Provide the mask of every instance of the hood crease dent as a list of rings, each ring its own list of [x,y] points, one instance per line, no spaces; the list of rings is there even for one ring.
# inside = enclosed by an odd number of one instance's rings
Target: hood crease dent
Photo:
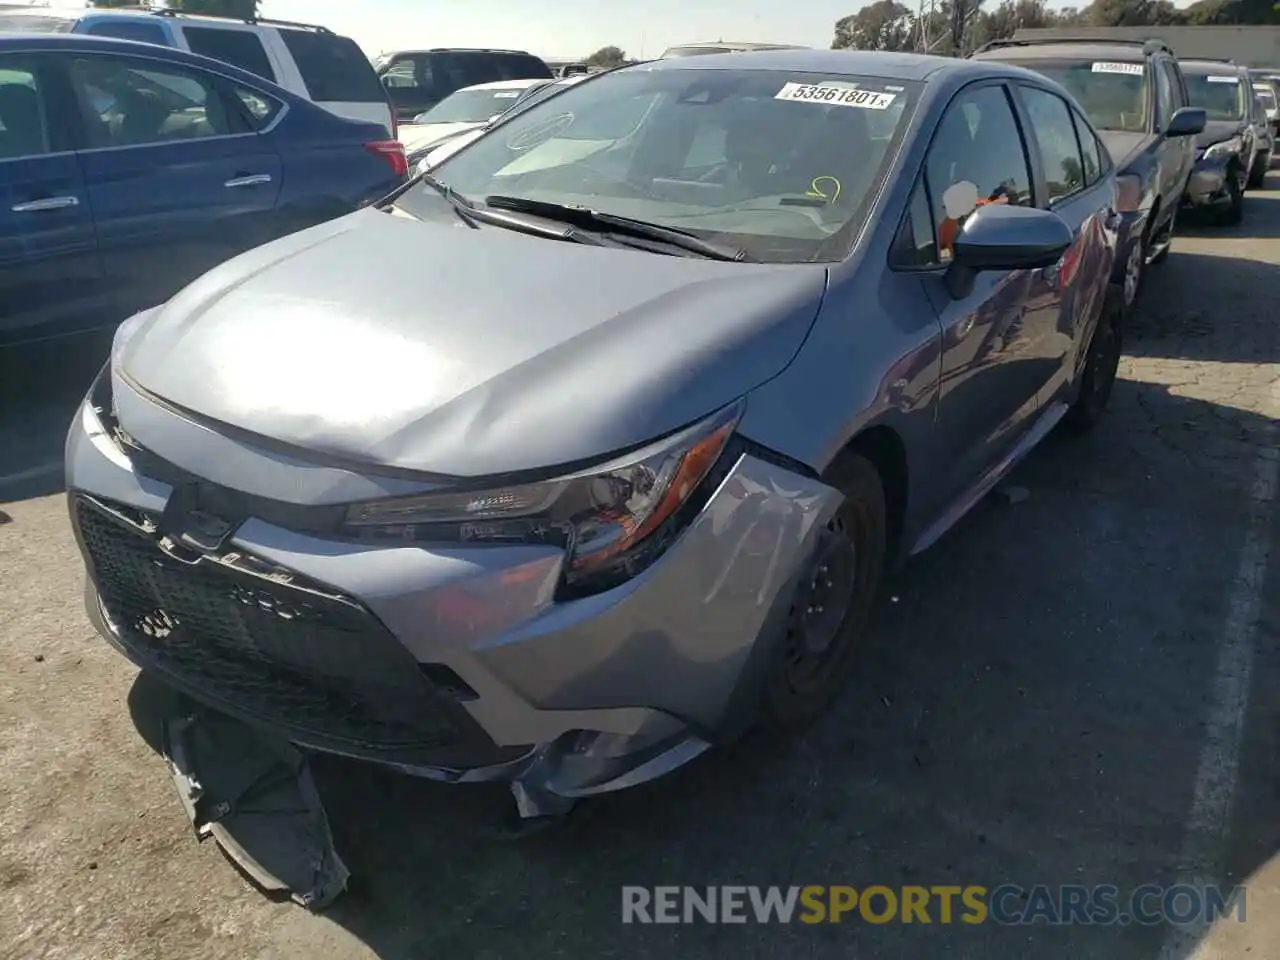
[[[149,394],[197,417],[336,461],[460,478],[522,473],[593,460],[643,444],[724,407],[783,371],[797,353],[820,309],[828,277],[822,264],[742,264],[663,255],[535,238],[494,227],[472,230],[452,219],[442,201],[440,221],[405,220],[370,208],[269,244],[215,268],[145,319],[121,350],[121,373]]]

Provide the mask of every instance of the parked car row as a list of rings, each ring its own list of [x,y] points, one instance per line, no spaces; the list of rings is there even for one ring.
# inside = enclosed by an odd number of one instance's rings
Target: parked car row
[[[401,143],[389,137],[385,120],[348,120],[251,72],[170,46],[78,35],[70,32],[0,35],[0,341],[1,346],[113,326],[138,309],[164,301],[211,268],[253,247],[352,211],[389,193],[406,179],[407,163]]]
[[[1071,93],[1100,132],[1101,139],[1118,171],[1122,224],[1116,270],[1129,307],[1136,301],[1147,266],[1159,264],[1167,257],[1180,212],[1189,208],[1208,210],[1230,225],[1243,218],[1245,190],[1260,186],[1272,161],[1276,102],[1268,82],[1254,77],[1248,69],[1231,62],[1179,59],[1165,42],[1066,38],[993,41],[974,53],[974,60],[1006,62],[1052,78]],[[1065,165],[1059,177],[1066,185],[1083,175],[1082,171]],[[1271,92],[1271,120],[1261,94]]]
[[[576,800],[661,776],[759,722],[798,731],[825,711],[852,672],[886,570],[936,542],[1058,424],[1085,431],[1103,419],[1120,359],[1126,301],[1115,281],[1121,176],[1102,132],[1060,82],[996,61],[813,49],[664,58],[543,88],[377,204],[249,251],[125,323],[67,441],[67,490],[90,581],[88,613],[110,644],[190,697],[307,747],[355,756],[445,781],[507,781],[526,820],[564,813]]]

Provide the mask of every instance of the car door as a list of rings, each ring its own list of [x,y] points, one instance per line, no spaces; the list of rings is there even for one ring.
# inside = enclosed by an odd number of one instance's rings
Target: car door
[[[132,311],[163,301],[210,268],[273,237],[282,161],[267,138],[259,135],[229,80],[157,58],[94,53],[71,56],[66,62],[72,89],[85,124],[85,140],[79,155],[94,212],[103,267],[121,310]]]
[[[1110,195],[1102,199],[1099,192],[1108,186],[1097,179],[1089,183],[1072,106],[1060,95],[1038,86],[1019,84],[1016,90],[1030,145],[1038,204],[1057,214],[1071,229],[1076,240],[1055,266],[1034,272],[1026,307],[1026,349],[1045,374],[1041,397],[1042,405],[1051,402],[1066,388],[1073,374],[1076,343],[1080,340],[1083,326],[1094,319],[1100,309],[1110,268],[1108,219],[1111,215]]]
[[[1172,204],[1175,210],[1180,203],[1195,162],[1195,136],[1166,138],[1164,148],[1169,159],[1171,182],[1165,195],[1167,203]],[[1167,76],[1173,96],[1172,104],[1174,112],[1191,104],[1184,80],[1175,60],[1169,57],[1160,59],[1160,69]]]
[[[79,331],[119,320],[111,313],[104,287],[89,197],[62,109],[57,59],[44,55],[0,54],[0,346]]]
[[[1154,128],[1161,135],[1156,147],[1157,152],[1159,181],[1157,185],[1161,202],[1161,208],[1157,221],[1152,227],[1150,236],[1157,236],[1162,226],[1176,210],[1176,201],[1181,193],[1179,178],[1182,168],[1183,145],[1178,143],[1178,138],[1165,138],[1164,133],[1173,114],[1179,106],[1172,78],[1167,68],[1167,61],[1161,57],[1152,62],[1152,70],[1156,84],[1157,106]]]
[[[394,56],[379,73],[380,81],[386,90],[398,121],[405,122],[439,102],[446,94],[441,91],[435,72],[435,58],[428,54]]]
[[[956,238],[968,217],[983,203],[1007,203],[1030,206],[1033,200],[1029,158],[1007,89],[1002,83],[983,83],[965,88],[949,103],[931,143],[913,208],[918,221],[927,212],[930,232],[936,239],[936,261],[922,279],[943,331],[938,428],[940,462],[955,464],[955,494],[968,488],[1003,459],[1031,426],[1047,373],[1028,351],[1027,309],[1038,270],[986,271],[976,275],[971,290],[959,298],[950,293],[946,277]]]

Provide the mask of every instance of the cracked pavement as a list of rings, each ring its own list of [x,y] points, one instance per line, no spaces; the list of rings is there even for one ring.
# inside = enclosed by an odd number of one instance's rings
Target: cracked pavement
[[[136,672],[92,635],[81,609],[82,576],[57,484],[62,431],[101,346],[27,358],[0,371],[0,512],[0,757],[0,958],[186,958],[652,957],[1023,957],[1045,960],[1274,956],[1280,937],[1280,570],[1274,502],[1280,383],[1280,192],[1251,192],[1242,227],[1183,227],[1167,263],[1151,270],[1106,423],[1085,439],[1053,435],[1010,480],[1030,493],[1021,503],[991,498],[892,583],[857,675],[833,714],[791,746],[756,735],[663,781],[592,805],[566,828],[515,846],[488,838],[508,798],[499,787],[443,787],[330,760],[317,769],[342,853],[356,876],[351,893],[320,918],[258,895],[211,845],[195,843],[162,766],[129,720]],[[924,925],[628,926],[619,923],[622,884],[1115,884],[1123,890],[1191,875],[1250,885],[1247,921],[1177,938],[1164,928]]]

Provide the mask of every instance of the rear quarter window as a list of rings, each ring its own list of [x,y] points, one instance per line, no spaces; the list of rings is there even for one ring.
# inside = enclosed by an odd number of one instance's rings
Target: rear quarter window
[[[108,37],[165,46],[170,45],[168,36],[159,24],[140,20],[116,20],[91,23],[87,28],[79,31],[89,35]]]
[[[500,79],[537,79],[552,78],[552,73],[543,61],[530,55],[498,54],[493,57],[501,74]]]
[[[294,59],[312,100],[326,102],[357,102],[366,103],[385,102],[386,95],[373,66],[355,42],[346,37],[295,29],[281,29],[280,34]]]
[[[257,34],[249,30],[236,30],[212,27],[183,26],[183,33],[192,52],[239,67],[256,75],[275,82],[276,76],[261,40]]]

